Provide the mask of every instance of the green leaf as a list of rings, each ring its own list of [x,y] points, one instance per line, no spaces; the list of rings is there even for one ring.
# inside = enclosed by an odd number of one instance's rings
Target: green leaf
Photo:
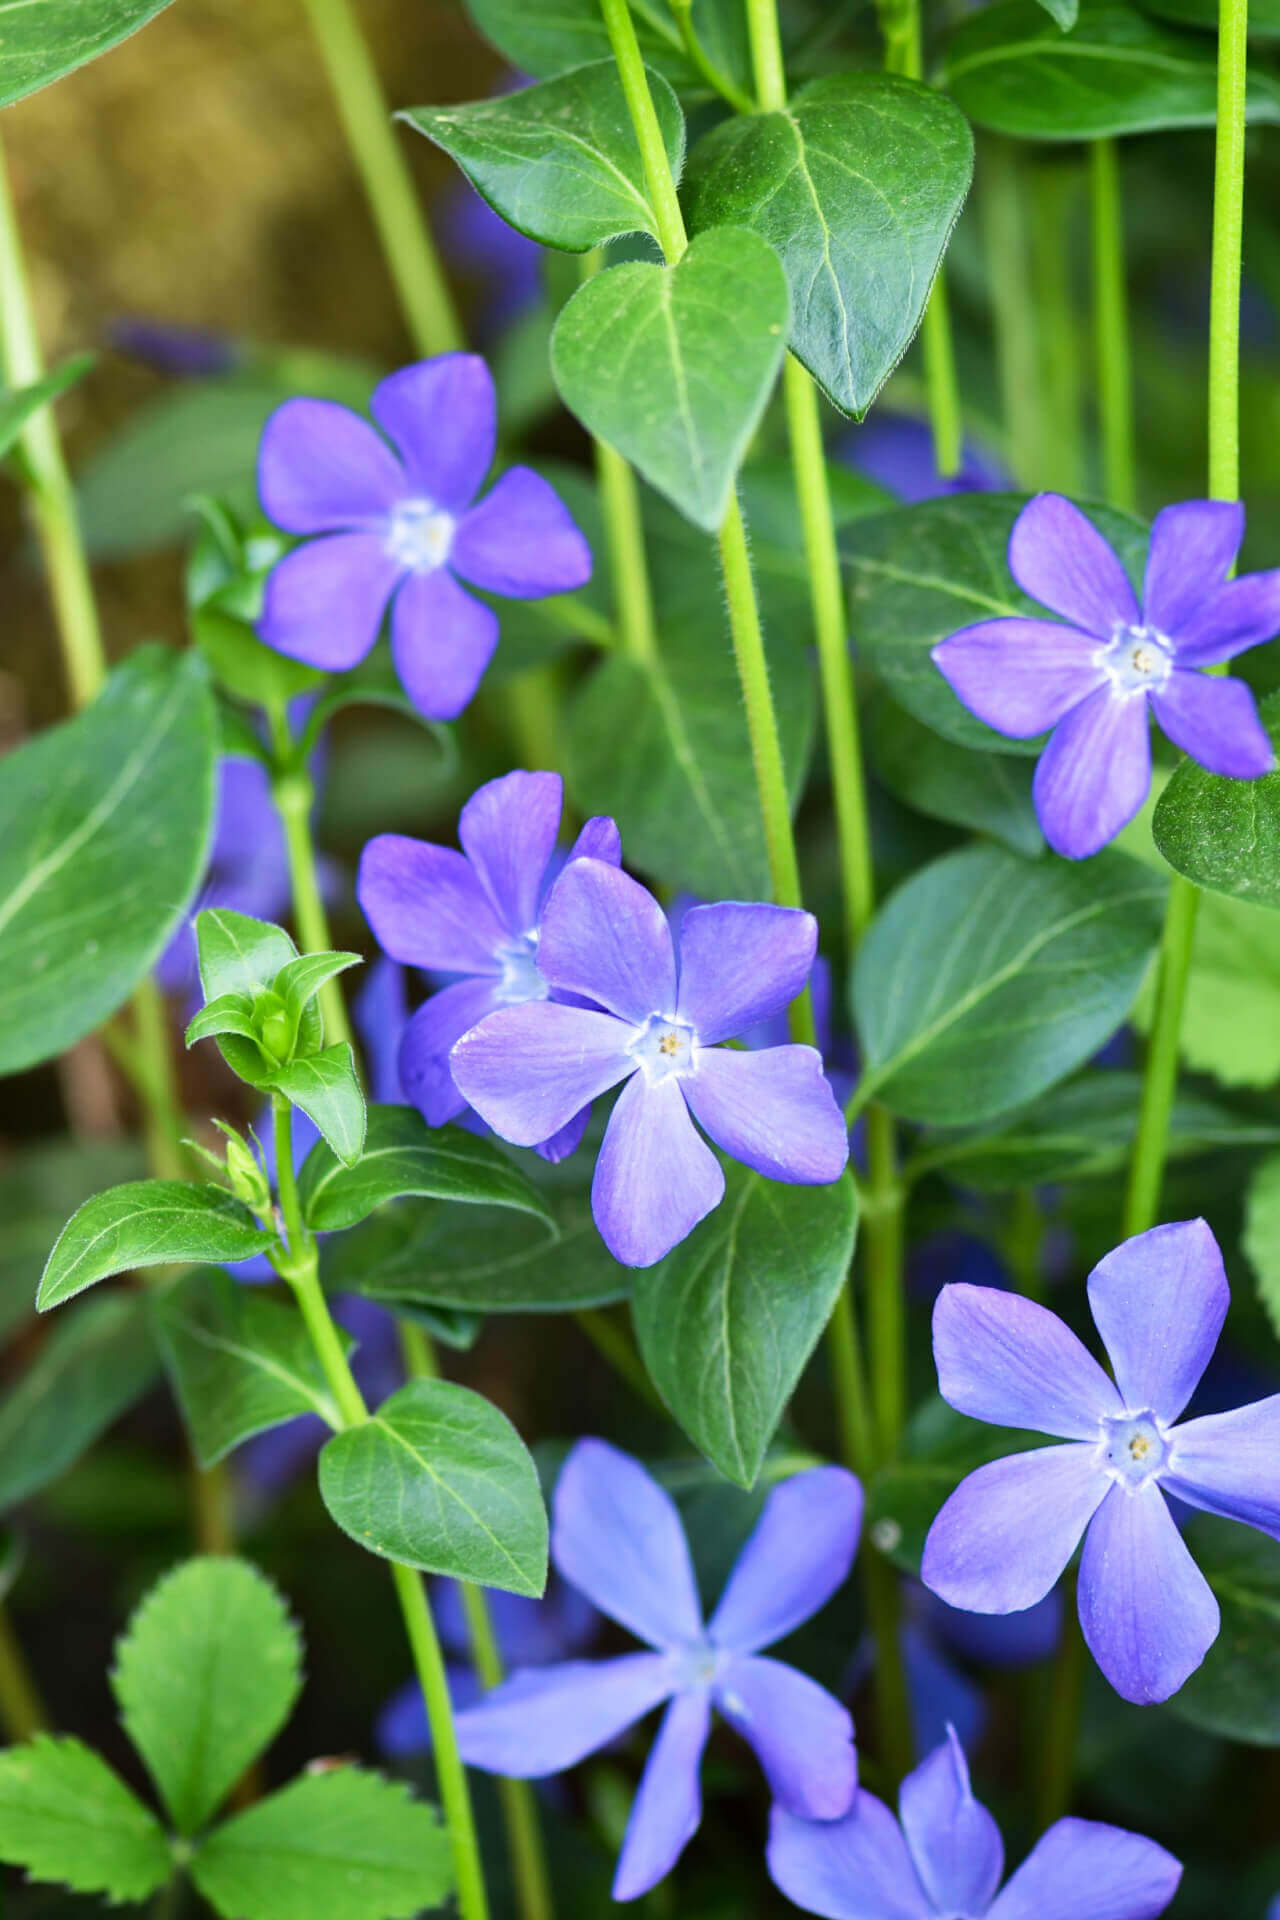
[[[1166,786],[1155,809],[1152,827],[1155,843],[1169,864],[1198,886],[1263,907],[1280,909],[1280,771],[1252,780],[1227,779],[1210,773],[1185,756]],[[1280,694],[1272,694],[1259,709],[1274,746],[1280,742]]]
[[[1001,753],[1038,755],[1044,742],[1010,740],[967,713],[929,656],[933,645],[962,627],[999,616],[1045,616],[1045,609],[1018,590],[1007,568],[1007,547],[1013,523],[1028,498],[1024,495],[971,493],[946,497],[855,520],[841,536],[840,549],[851,574],[851,625],[861,656],[902,706],[934,731],[957,744]],[[1111,510],[1089,505],[1088,514],[1140,582],[1149,534],[1139,521]]]
[[[433,1809],[411,1799],[407,1786],[346,1765],[335,1770],[303,1777],[227,1822],[201,1844],[192,1862],[191,1875],[203,1897],[227,1920],[408,1920],[423,1909],[437,1909],[453,1881],[449,1840]]]
[[[978,1467],[1011,1453],[1046,1445],[1045,1435],[987,1425],[961,1416],[935,1395],[919,1407],[909,1422],[900,1459],[876,1473],[868,1488],[866,1523],[867,1539],[902,1571],[918,1579],[925,1538],[940,1508],[963,1479]]]
[[[660,1263],[634,1275],[632,1309],[638,1342],[650,1375],[685,1433],[729,1479],[748,1489],[753,1486],[778,1422],[829,1318],[853,1258],[857,1197],[848,1177],[822,1188],[787,1187],[733,1165],[726,1169],[726,1193],[721,1205]]]
[[[1201,896],[1179,1042],[1182,1060],[1195,1071],[1210,1073],[1225,1086],[1270,1088],[1280,1075],[1280,921],[1272,911],[1209,892]],[[1147,992],[1139,1003],[1135,1018],[1142,1032],[1150,1031],[1151,995]]]
[[[223,994],[207,1003],[188,1025],[184,1037],[186,1046],[190,1047],[202,1039],[230,1034],[242,1036],[257,1046],[258,1036],[252,1015],[252,1004],[244,996],[236,994]]]
[[[167,1883],[176,1870],[168,1839],[159,1823],[97,1754],[73,1738],[38,1734],[31,1743],[0,1751],[0,1861],[26,1869],[32,1879],[63,1885],[76,1892],[105,1894],[111,1902],[141,1902]]]
[[[610,44],[598,0],[557,0],[554,6],[530,5],[528,0],[467,0],[468,10],[476,26],[517,70],[542,78],[610,56]],[[664,0],[633,0],[632,9],[637,36],[645,61],[685,93],[704,94],[709,90],[689,61]],[[743,13],[737,0],[694,0],[691,19],[705,53],[722,72],[742,84],[750,86],[750,66]]]
[[[157,1340],[199,1462],[207,1469],[251,1436],[303,1414],[316,1414],[335,1430],[341,1422],[301,1318],[294,1307],[272,1299],[216,1270],[207,1269],[182,1277],[152,1301]]]
[[[354,966],[362,964],[363,956],[355,952],[331,951],[304,954],[285,964],[273,983],[273,990],[284,1001],[286,1014],[297,1034],[304,1012],[327,981]]]
[[[1197,35],[1180,33],[1152,20],[1123,0],[1081,0],[1076,27],[1066,36],[1035,0],[1000,0],[964,21],[949,41],[944,80],[958,104],[977,125],[1013,137],[1064,141],[1214,125],[1216,117],[1216,64],[1213,48]],[[1255,123],[1280,121],[1280,87],[1268,73],[1250,73],[1246,117]]]
[[[228,994],[245,998],[251,1003],[271,986],[278,973],[298,956],[290,936],[281,927],[223,908],[203,909],[196,917],[195,924],[201,981],[207,1003]]]
[[[781,266],[768,243],[742,229],[721,228],[697,237],[674,268],[635,261],[602,272],[582,286],[560,315],[551,341],[553,375],[566,406],[596,435],[614,446],[693,523],[715,532],[725,517],[737,471],[771,393],[785,348],[790,299]]]
[[[264,1251],[275,1242],[275,1233],[259,1227],[250,1211],[221,1186],[170,1180],[142,1180],[99,1193],[80,1207],[64,1228],[49,1256],[35,1303],[42,1312],[65,1302],[96,1282],[117,1273],[182,1261],[239,1262]]]
[[[648,197],[643,165],[622,86],[613,60],[608,58],[514,93],[458,106],[412,108],[399,115],[447,152],[482,196],[512,227],[547,246],[582,253],[624,235],[642,231],[658,239],[658,222]],[[684,117],[673,90],[659,74],[648,75],[649,84],[671,171],[678,180],[684,160]]]
[[[1197,1514],[1185,1531],[1186,1542],[1215,1595],[1221,1611],[1221,1630],[1203,1663],[1168,1705],[1179,1718],[1225,1739],[1261,1746],[1280,1746],[1280,1544],[1247,1527],[1215,1517]]]
[[[130,1141],[76,1139],[33,1145],[8,1154],[0,1171],[0,1219],[5,1223],[0,1238],[0,1336],[34,1313],[36,1292],[50,1248],[71,1213],[95,1192],[141,1174],[146,1160],[141,1144]]]
[[[190,620],[192,637],[206,661],[217,684],[233,696],[256,707],[279,707],[300,693],[324,684],[325,675],[264,645],[246,622],[220,609],[216,603],[194,611]]]
[[[1219,24],[1218,0],[1143,0],[1144,11],[1176,24],[1217,34]],[[1250,37],[1260,40],[1280,39],[1280,3],[1276,0],[1251,0],[1248,12],[1247,26]]]
[[[553,1219],[545,1200],[495,1143],[455,1127],[429,1128],[415,1109],[405,1106],[372,1105],[363,1155],[355,1166],[344,1165],[325,1142],[316,1143],[301,1172],[299,1186],[305,1221],[315,1231],[324,1232],[351,1227],[388,1201],[408,1195],[461,1203],[513,1208],[551,1225]]]
[[[41,1349],[0,1404],[0,1511],[10,1508],[60,1478],[120,1415],[139,1399],[156,1378],[160,1367],[142,1298],[116,1293],[94,1299],[55,1324]]]
[[[85,376],[95,363],[96,356],[89,352],[72,357],[41,380],[18,389],[0,392],[0,457],[6,456],[14,446],[30,418],[44,406],[58,397]],[[4,41],[0,39],[0,72],[3,71]]]
[[[0,765],[0,1073],[13,1073],[59,1054],[114,1013],[147,972],[182,919],[204,868],[212,826],[218,720],[201,661],[160,647],[145,647],[113,671],[91,708],[8,753]]]
[[[320,1491],[333,1520],[365,1549],[419,1569],[535,1597],[542,1594],[546,1581],[547,1521],[536,1470],[526,1447],[507,1418],[480,1394],[443,1380],[416,1379],[384,1402],[373,1417],[327,1441],[320,1457]]]
[[[1280,1153],[1266,1159],[1254,1169],[1248,1185],[1245,1204],[1245,1220],[1241,1246],[1253,1269],[1258,1285],[1258,1293],[1273,1328],[1280,1338]]]
[[[342,1041],[315,1055],[297,1059],[260,1082],[263,1087],[282,1093],[293,1105],[302,1109],[313,1121],[338,1158],[351,1167],[360,1159],[365,1139],[366,1109],[350,1045]]]
[[[973,139],[962,113],[934,89],[894,75],[853,71],[817,80],[801,90],[786,109],[731,118],[705,136],[690,157],[686,199],[694,233],[722,227],[749,229],[771,244],[784,269],[791,295],[790,346],[838,408],[862,417],[905,352],[920,323],[937,270],[968,190],[973,168]]]
[[[162,11],[168,0],[39,0],[39,5],[11,7],[0,44],[0,108],[10,104],[55,81],[116,46]]]
[[[1032,769],[1027,759],[960,746],[934,732],[882,691],[874,697],[867,732],[868,752],[877,777],[897,799],[927,816],[989,836],[1015,852],[1034,858],[1045,846],[1031,799]]]
[[[1046,10],[1064,32],[1070,31],[1077,23],[1079,12],[1079,0],[1037,0],[1039,4]]]
[[[1160,935],[1165,889],[1159,878],[1130,857],[1110,851],[1078,866],[1055,860],[1032,863],[996,847],[975,846],[931,863],[898,888],[872,924],[854,967],[853,1000],[863,1055],[862,1101],[873,1095],[903,1117],[943,1125],[982,1120],[1024,1103],[1082,1064],[1118,1027],[1132,1007]]]

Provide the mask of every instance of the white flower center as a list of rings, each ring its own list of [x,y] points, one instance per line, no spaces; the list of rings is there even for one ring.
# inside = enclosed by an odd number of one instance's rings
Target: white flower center
[[[1100,1423],[1101,1433],[1099,1463],[1112,1479],[1130,1492],[1135,1492],[1160,1475],[1168,1465],[1170,1449],[1167,1437],[1151,1410],[1143,1410],[1105,1418]]]
[[[1118,626],[1102,653],[1102,662],[1116,689],[1125,694],[1157,692],[1167,682],[1174,665],[1172,649],[1167,638],[1153,628],[1142,626]]]
[[[649,1081],[658,1082],[674,1077],[685,1077],[694,1070],[698,1038],[692,1028],[670,1016],[655,1013],[635,1031],[627,1049],[628,1054],[635,1059]]]
[[[413,572],[428,573],[442,567],[449,557],[456,526],[453,516],[435,507],[431,501],[424,499],[409,499],[400,503],[388,519],[385,541],[386,551],[399,563]]]
[[[537,933],[536,929],[521,936],[516,941],[495,950],[502,968],[501,978],[495,995],[501,1004],[519,1004],[549,998],[549,987],[536,965]]]

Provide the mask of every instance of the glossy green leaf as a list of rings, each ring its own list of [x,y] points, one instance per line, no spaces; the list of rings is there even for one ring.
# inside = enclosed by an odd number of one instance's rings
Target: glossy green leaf
[[[998,616],[1045,616],[1045,609],[1020,592],[1009,573],[1006,556],[1011,528],[1027,495],[971,493],[952,495],[854,521],[842,534],[840,544],[851,582],[850,623],[860,654],[900,704],[934,731],[960,745],[1009,754],[1038,754],[1043,742],[1010,740],[967,713],[931,659],[931,648],[957,629]],[[1089,515],[1140,581],[1148,540],[1147,528],[1131,517],[1090,505]]]
[[[1031,800],[1032,767],[1025,758],[961,746],[931,730],[881,690],[874,699],[866,731],[868,754],[878,779],[898,800],[927,816],[986,835],[1015,852],[1034,858],[1045,845]]]
[[[207,1269],[183,1276],[152,1302],[157,1341],[197,1456],[204,1467],[210,1467],[249,1437],[303,1414],[316,1414],[336,1430],[339,1415],[296,1307],[277,1301],[217,1270]]]
[[[326,982],[354,966],[362,964],[362,955],[355,952],[330,951],[303,954],[285,964],[273,983],[273,989],[284,1002],[286,1013],[296,1035],[300,1029],[304,1012]]]
[[[38,0],[37,5],[9,5],[0,42],[0,107],[6,106],[57,80],[119,44],[163,10],[169,0]]]
[[[1261,907],[1280,908],[1280,771],[1255,780],[1237,780],[1211,774],[1190,758],[1183,758],[1156,805],[1152,826],[1155,843],[1170,865],[1199,886]],[[1280,741],[1280,694],[1272,694],[1259,709],[1274,746]]]
[[[188,1024],[184,1037],[186,1046],[190,1047],[202,1039],[230,1034],[246,1038],[257,1047],[258,1035],[253,1018],[252,1004],[244,995],[224,994],[208,1002]]]
[[[768,243],[742,229],[720,229],[698,236],[674,268],[635,261],[599,273],[581,288],[560,314],[551,343],[555,382],[566,405],[592,432],[615,447],[692,522],[714,532],[724,519],[736,473],[772,390],[785,347],[790,298],[781,266]]]
[[[154,1586],[132,1616],[118,1645],[111,1680],[125,1730],[141,1755],[176,1827],[184,1834],[194,1833],[214,1815],[232,1788],[286,1722],[301,1689],[301,1650],[298,1634],[277,1591],[262,1573],[245,1561],[226,1556],[204,1556],[180,1564]]]
[[[467,0],[468,10],[475,24],[516,69],[543,78],[610,56],[610,44],[598,0],[555,0],[555,5],[531,5],[528,0]],[[665,0],[636,0],[631,11],[644,60],[684,92],[704,95],[709,89],[689,61]],[[750,68],[743,12],[737,0],[693,0],[692,21],[704,50],[718,68],[743,85],[750,86]]]
[[[783,264],[791,295],[790,345],[838,408],[861,417],[904,354],[920,323],[936,273],[967,193],[973,169],[973,141],[967,122],[951,101],[934,89],[894,75],[853,71],[812,82],[782,111],[730,118],[705,136],[691,154],[687,190],[690,225],[695,234],[718,227],[749,228],[770,244]]]
[[[201,661],[160,647],[145,647],[113,671],[91,708],[10,752],[0,764],[0,1073],[12,1073],[59,1054],[116,1011],[147,972],[182,919],[204,869],[212,822],[218,720]]]
[[[977,1468],[1005,1455],[1046,1445],[1045,1435],[993,1426],[968,1419],[934,1395],[919,1407],[908,1424],[899,1460],[876,1473],[868,1488],[865,1522],[867,1540],[904,1572],[918,1579],[925,1538],[939,1510],[962,1480]]]
[[[0,1512],[58,1480],[120,1415],[137,1401],[157,1377],[160,1367],[143,1299],[115,1292],[86,1303],[51,1327],[47,1340],[0,1404]]]
[[[998,0],[965,20],[952,37],[946,55],[945,82],[960,107],[978,126],[1016,137],[1055,141],[1085,139],[1214,125],[1216,117],[1216,64],[1213,48],[1198,35],[1179,32],[1152,19],[1124,0],[1082,0],[1073,32],[1065,35],[1035,0]],[[1280,85],[1267,73],[1256,71],[1249,76],[1247,112],[1253,122],[1280,121]]]
[[[0,1862],[25,1869],[32,1879],[66,1886],[76,1892],[102,1894],[114,1902],[141,1902],[167,1883],[175,1870],[167,1836],[159,1823],[99,1756],[74,1738],[38,1734],[30,1744],[10,1746],[0,1753]]]
[[[1032,863],[997,847],[977,846],[934,861],[897,889],[877,916],[860,950],[853,975],[853,1001],[864,1061],[859,1098],[875,1097],[906,1118],[943,1125],[982,1120],[1021,1105],[1084,1063],[1129,1014],[1159,939],[1165,890],[1158,876],[1127,856],[1111,851],[1080,865],[1048,860]]]
[[[252,1002],[298,954],[292,940],[281,927],[225,908],[208,908],[197,914],[195,924],[201,981],[206,1002],[228,994],[241,996]]]
[[[368,1421],[338,1434],[325,1445],[320,1457],[320,1491],[333,1520],[365,1549],[413,1567],[535,1597],[541,1595],[546,1581],[547,1521],[536,1469],[526,1447],[507,1418],[480,1394],[443,1380],[416,1379],[385,1401]]]
[[[46,1311],[112,1274],[182,1261],[239,1262],[262,1252],[275,1241],[274,1233],[260,1227],[249,1210],[222,1186],[170,1180],[142,1180],[99,1193],[82,1205],[67,1223],[49,1255],[37,1297],[38,1310]]]
[[[350,1045],[342,1041],[314,1055],[296,1059],[258,1084],[285,1095],[293,1105],[300,1108],[311,1118],[337,1157],[349,1167],[360,1159],[365,1139],[366,1108]]]
[[[0,457],[7,455],[16,443],[28,421],[42,407],[60,396],[85,376],[95,363],[94,354],[81,354],[71,358],[39,381],[15,390],[0,392]],[[0,38],[0,73],[3,69],[4,40]]]
[[[650,202],[640,153],[615,62],[606,58],[529,88],[460,106],[412,108],[399,115],[445,151],[507,223],[544,245],[582,253],[623,235],[644,231],[658,239],[658,222]],[[649,84],[671,171],[678,180],[684,160],[684,116],[671,86],[658,74],[649,74]]]
[[[1280,1338],[1280,1153],[1266,1159],[1254,1169],[1246,1192],[1244,1229],[1240,1243],[1256,1276],[1259,1296],[1276,1333]]]
[[[1197,1513],[1186,1530],[1186,1542],[1217,1599],[1221,1613],[1221,1630],[1203,1663],[1168,1704],[1176,1715],[1225,1739],[1260,1746],[1280,1746],[1280,1543],[1236,1523]]]
[[[355,1166],[344,1165],[323,1140],[313,1148],[301,1172],[299,1186],[305,1220],[317,1232],[353,1227],[387,1202],[405,1196],[515,1209],[552,1226],[552,1216],[545,1200],[495,1143],[456,1127],[429,1128],[414,1107],[375,1105],[370,1108],[364,1152]]]
[[[424,1909],[436,1910],[453,1881],[448,1836],[432,1808],[411,1798],[408,1787],[348,1765],[302,1777],[222,1825],[198,1847],[190,1871],[200,1893],[225,1920],[408,1920]]]
[[[1144,11],[1175,24],[1217,34],[1219,23],[1218,0],[1142,0]],[[1280,38],[1280,3],[1276,0],[1250,0],[1247,25],[1250,37],[1260,40],[1274,40]]]
[[[637,1337],[649,1373],[684,1432],[730,1480],[748,1489],[754,1484],[770,1442],[800,1376],[823,1331],[850,1267],[856,1228],[856,1196],[849,1178],[818,1188],[783,1186],[735,1165],[726,1169],[726,1194],[719,1207],[661,1262],[634,1275],[632,1308]]]
[[[0,1337],[35,1312],[35,1295],[50,1249],[72,1212],[95,1192],[142,1174],[146,1160],[141,1144],[133,1141],[66,1139],[25,1147],[7,1156],[0,1171],[0,1302]]]

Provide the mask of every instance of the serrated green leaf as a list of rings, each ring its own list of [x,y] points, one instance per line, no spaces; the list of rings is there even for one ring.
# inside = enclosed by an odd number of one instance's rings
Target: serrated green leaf
[[[351,1167],[361,1158],[366,1130],[366,1108],[349,1043],[340,1042],[316,1054],[295,1060],[258,1082],[262,1087],[280,1093],[311,1118],[337,1157]]]
[[[898,800],[929,817],[986,834],[1013,851],[1032,858],[1044,850],[1044,842],[1031,800],[1032,769],[1026,758],[963,747],[933,731],[881,690],[874,698],[866,731],[868,753],[878,778]]]
[[[1186,1544],[1212,1589],[1221,1611],[1221,1629],[1203,1664],[1168,1703],[1175,1715],[1225,1739],[1260,1746],[1280,1747],[1280,1544],[1254,1530],[1223,1519],[1197,1514],[1185,1531]]]
[[[169,0],[39,0],[39,5],[17,7],[0,40],[0,108],[8,105],[59,79],[120,43],[163,10]]]
[[[408,1920],[423,1909],[438,1907],[453,1881],[448,1836],[431,1808],[411,1799],[407,1786],[349,1767],[301,1778],[224,1824],[199,1847],[191,1866],[192,1877],[203,1896],[227,1920]]]
[[[6,456],[14,446],[30,418],[44,406],[58,397],[84,377],[95,363],[95,355],[86,353],[72,357],[41,380],[18,389],[0,392],[0,457]],[[0,74],[3,70],[4,42],[0,40]]]
[[[0,1172],[0,1221],[5,1222],[0,1238],[0,1337],[35,1311],[36,1292],[49,1250],[70,1214],[95,1192],[142,1174],[146,1159],[141,1143],[124,1140],[72,1140],[66,1139],[24,1147],[7,1156]]]
[[[596,435],[615,447],[692,522],[714,532],[724,520],[738,469],[772,390],[785,348],[790,299],[781,265],[767,242],[742,229],[717,228],[696,238],[675,267],[633,261],[593,276],[563,309],[552,337],[552,368],[564,404]]]
[[[1273,1328],[1280,1338],[1280,1153],[1269,1157],[1254,1169],[1246,1193],[1244,1229],[1241,1244],[1256,1276],[1259,1296]]]
[[[63,1885],[77,1892],[104,1894],[112,1903],[142,1901],[167,1883],[176,1869],[168,1840],[159,1823],[97,1754],[73,1738],[38,1734],[31,1743],[0,1751],[0,1861],[24,1868],[33,1879]]]
[[[412,1107],[372,1105],[363,1155],[354,1166],[343,1164],[323,1140],[312,1149],[298,1179],[305,1221],[317,1233],[352,1227],[388,1201],[405,1196],[512,1209],[535,1216],[549,1227],[554,1224],[546,1201],[496,1144],[455,1127],[430,1128]]]
[[[212,827],[218,724],[206,673],[198,658],[146,646],[113,671],[92,707],[8,753],[0,766],[0,1073],[12,1073],[59,1054],[117,1010],[147,972],[182,919],[203,871]]]
[[[240,1777],[284,1725],[301,1690],[301,1650],[298,1634],[278,1593],[262,1573],[247,1562],[227,1556],[204,1556],[180,1564],[154,1586],[135,1612],[117,1646],[111,1681],[124,1725],[179,1831],[190,1835],[210,1819]]]
[[[49,1256],[37,1296],[37,1309],[45,1312],[113,1274],[182,1261],[238,1262],[263,1252],[275,1242],[275,1233],[259,1227],[250,1211],[221,1186],[166,1180],[134,1181],[91,1197],[68,1221]]]
[[[1159,799],[1151,825],[1155,843],[1168,863],[1198,886],[1257,906],[1280,909],[1280,771],[1249,781],[1213,775],[1189,758],[1183,758]],[[1280,694],[1273,694],[1261,704],[1260,715],[1275,747],[1280,740]]]
[[[684,1432],[730,1480],[752,1488],[789,1398],[829,1318],[852,1261],[857,1211],[853,1182],[846,1177],[825,1188],[787,1187],[733,1165],[726,1169],[726,1193],[721,1205],[660,1263],[633,1275],[632,1310],[638,1342],[650,1375]]]
[[[658,223],[649,199],[644,170],[622,84],[613,59],[605,59],[517,92],[459,106],[410,108],[398,115],[448,153],[486,201],[513,227],[544,245],[580,253],[636,231],[658,236]],[[669,83],[656,73],[647,78],[672,173],[678,180],[684,160],[684,116]]]
[[[820,79],[801,89],[786,109],[728,119],[704,137],[691,154],[686,192],[691,230],[696,234],[719,227],[750,229],[771,245],[783,265],[791,295],[790,346],[838,409],[862,416],[902,357],[920,324],[936,273],[967,193],[973,169],[973,139],[963,115],[937,90],[895,75],[853,71]]]
[[[536,1470],[526,1447],[507,1418],[480,1394],[446,1381],[417,1379],[387,1399],[368,1421],[338,1434],[324,1446],[320,1458],[320,1491],[333,1520],[365,1549],[413,1567],[535,1597],[542,1594],[546,1581],[547,1521]]]

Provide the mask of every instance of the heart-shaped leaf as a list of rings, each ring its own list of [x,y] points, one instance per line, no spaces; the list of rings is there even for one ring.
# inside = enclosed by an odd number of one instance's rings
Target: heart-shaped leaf
[[[1174,23],[1216,34],[1219,26],[1219,0],[1142,0],[1144,11]],[[1274,40],[1280,37],[1280,0],[1250,0],[1247,25],[1249,35],[1260,40]]]
[[[476,25],[516,70],[543,78],[607,57],[612,50],[598,0],[555,0],[554,7],[535,0],[467,0],[468,11]],[[690,61],[674,21],[663,0],[642,0],[633,7],[635,31],[644,59],[684,93],[704,96],[710,88]],[[744,11],[739,0],[692,0],[691,23],[703,50],[716,67],[746,88],[752,83]]]

